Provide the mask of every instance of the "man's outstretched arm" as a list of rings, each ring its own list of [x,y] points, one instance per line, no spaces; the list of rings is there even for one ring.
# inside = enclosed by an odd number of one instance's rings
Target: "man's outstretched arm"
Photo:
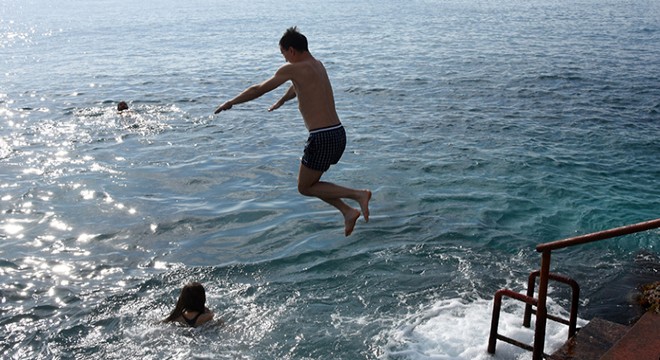
[[[269,111],[273,111],[277,109],[283,105],[286,102],[295,98],[296,94],[294,85],[291,85],[285,94],[274,104],[267,110]]]
[[[273,90],[289,80],[285,67],[281,67],[273,77],[259,84],[252,85],[235,97],[217,107],[214,113],[218,114],[219,112],[231,109],[234,105],[239,104],[253,100],[263,95],[264,94]]]

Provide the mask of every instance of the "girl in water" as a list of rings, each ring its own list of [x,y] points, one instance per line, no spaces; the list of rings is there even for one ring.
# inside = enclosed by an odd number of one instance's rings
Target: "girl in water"
[[[181,324],[193,327],[196,327],[208,322],[214,318],[214,313],[205,306],[206,299],[204,286],[197,282],[193,282],[184,286],[181,292],[175,307],[168,317],[163,320],[165,322],[177,322]]]

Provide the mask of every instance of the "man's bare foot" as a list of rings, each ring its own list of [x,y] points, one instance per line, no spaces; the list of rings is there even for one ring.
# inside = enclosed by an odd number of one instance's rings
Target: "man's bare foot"
[[[363,215],[366,222],[370,221],[369,220],[369,209],[368,205],[372,195],[371,191],[367,190],[361,190],[360,192],[361,194],[357,200],[360,206]]]
[[[349,236],[352,233],[357,221],[361,214],[359,210],[354,209],[349,210],[344,216],[345,220],[345,236]]]

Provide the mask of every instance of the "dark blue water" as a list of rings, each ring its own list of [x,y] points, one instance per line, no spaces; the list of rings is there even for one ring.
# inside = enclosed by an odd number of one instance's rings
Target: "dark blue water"
[[[350,1],[152,2],[60,2],[8,0],[0,8],[0,346],[2,358],[281,359],[485,359],[492,295],[502,286],[523,291],[528,273],[539,266],[536,244],[660,217],[660,4],[655,1],[466,2],[462,1],[359,2]],[[359,221],[352,236],[344,238],[342,216],[323,202],[297,194],[296,177],[307,133],[294,103],[271,113],[266,111],[285,89],[212,117],[215,107],[253,83],[267,79],[283,62],[276,42],[286,28],[296,24],[309,39],[311,52],[325,63],[333,83],[338,111],[348,133],[348,148],[341,161],[324,176],[327,180],[373,191],[370,223]],[[553,270],[575,278],[582,286],[580,322],[599,316],[625,322],[637,315],[631,300],[637,282],[657,278],[659,232],[651,231],[559,252],[553,258]],[[173,307],[181,287],[192,280],[205,284],[209,306],[226,322],[189,330],[159,323]],[[505,307],[500,330],[528,342],[532,332],[520,327],[522,308],[513,302]],[[565,341],[566,328],[550,323],[546,353]],[[551,311],[565,313],[567,290],[553,286]],[[524,351],[499,343],[496,359],[528,358]],[[118,101],[127,100],[133,112],[121,117],[114,109]]]

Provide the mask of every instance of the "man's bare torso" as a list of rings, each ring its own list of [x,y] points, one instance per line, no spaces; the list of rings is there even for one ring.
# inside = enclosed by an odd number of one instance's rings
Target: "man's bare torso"
[[[298,99],[299,109],[308,130],[312,130],[339,124],[340,121],[336,112],[332,87],[325,69],[322,63],[314,58],[310,55],[308,59],[294,63],[286,64],[292,67],[292,80]]]

